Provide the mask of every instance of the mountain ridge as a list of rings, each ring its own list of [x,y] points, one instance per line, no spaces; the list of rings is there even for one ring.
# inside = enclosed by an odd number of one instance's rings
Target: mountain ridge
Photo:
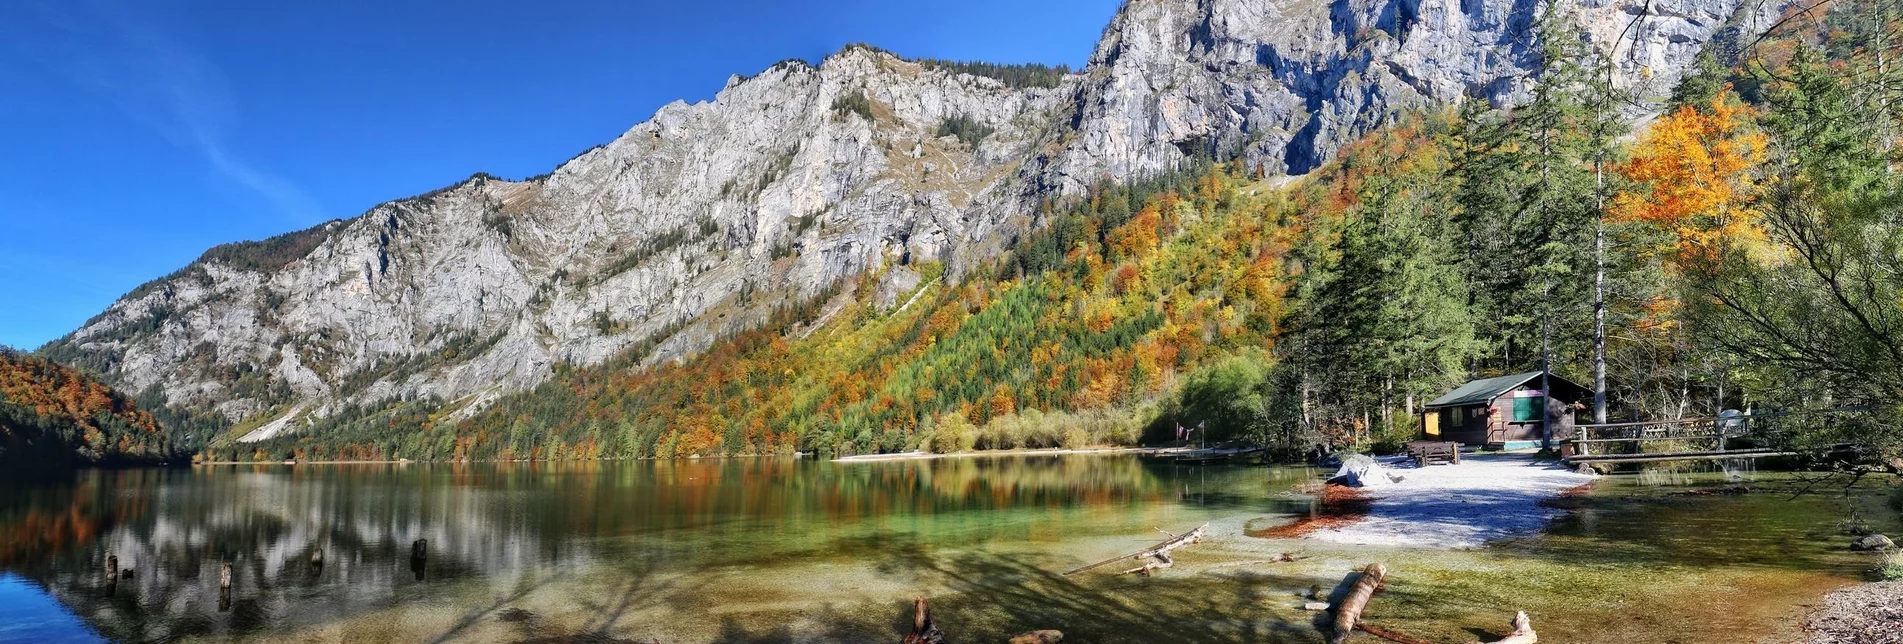
[[[472,412],[501,394],[533,387],[561,365],[590,365],[651,344],[645,366],[691,355],[853,275],[877,274],[888,291],[918,283],[921,262],[938,262],[953,274],[1009,248],[1022,233],[1041,225],[1043,202],[1082,195],[1093,185],[1170,172],[1199,156],[1236,160],[1262,174],[1302,173],[1331,158],[1340,146],[1414,109],[1470,97],[1509,104],[1524,90],[1535,12],[1530,2],[1131,0],[1112,19],[1085,69],[1038,88],[908,60],[869,46],[849,46],[816,64],[781,62],[751,76],[733,75],[711,101],[668,103],[647,120],[539,176],[513,182],[478,173],[461,182],[270,240],[216,247],[180,271],[140,287],[41,353],[97,372],[124,391],[155,393],[168,404],[213,409],[225,419],[295,431],[295,421],[381,400],[431,400]],[[1729,23],[1757,21],[1771,9],[1734,0],[1689,0],[1660,4],[1660,15],[1634,22],[1640,2],[1564,3],[1585,30],[1604,43],[1640,22],[1615,71],[1626,86],[1673,85],[1702,46]],[[958,118],[986,133],[973,139],[938,134]]]

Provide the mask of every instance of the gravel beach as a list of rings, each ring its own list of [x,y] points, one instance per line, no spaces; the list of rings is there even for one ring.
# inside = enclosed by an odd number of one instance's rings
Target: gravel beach
[[[1804,625],[1805,638],[1791,644],[1903,644],[1903,580],[1855,585],[1832,593],[1826,597],[1823,605],[1807,619]]]

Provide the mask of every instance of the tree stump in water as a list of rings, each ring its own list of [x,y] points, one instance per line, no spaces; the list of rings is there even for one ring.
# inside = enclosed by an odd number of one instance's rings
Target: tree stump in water
[[[943,644],[945,640],[944,635],[938,628],[931,616],[925,598],[919,596],[915,602],[915,612],[914,627],[911,633],[902,640],[902,644]]]
[[[1513,631],[1506,637],[1491,644],[1534,644],[1538,641],[1537,634],[1530,625],[1530,620],[1524,611],[1519,611],[1511,621]]]
[[[220,564],[220,572],[219,581],[220,585],[219,598],[219,612],[224,612],[229,610],[231,604],[230,593],[230,589],[232,581],[232,565],[228,562]]]
[[[419,539],[413,543],[410,561],[410,568],[417,581],[423,581],[425,577],[425,571],[427,559],[427,540]]]

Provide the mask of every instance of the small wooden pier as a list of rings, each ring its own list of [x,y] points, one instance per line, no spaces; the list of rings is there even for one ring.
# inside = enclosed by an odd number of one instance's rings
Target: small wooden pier
[[[1769,433],[1774,419],[1811,414],[1831,414],[1863,410],[1859,406],[1833,409],[1771,412],[1682,419],[1577,425],[1575,438],[1560,442],[1565,461],[1570,464],[1582,465],[1751,459],[1797,456],[1799,452],[1770,447]],[[1646,452],[1643,446],[1668,442],[1674,449]]]

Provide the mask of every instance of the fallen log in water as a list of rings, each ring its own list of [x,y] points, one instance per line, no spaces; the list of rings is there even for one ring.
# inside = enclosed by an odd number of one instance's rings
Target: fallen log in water
[[[1387,570],[1383,564],[1376,563],[1368,565],[1337,607],[1334,625],[1334,635],[1330,642],[1334,644],[1342,644],[1354,630],[1365,605],[1376,591],[1383,586]]]
[[[1164,531],[1171,538],[1141,551],[1104,560],[1073,569],[1062,574],[1066,576],[1093,569],[1124,560],[1139,560],[1150,558],[1157,560],[1138,567],[1122,571],[1118,574],[1140,573],[1148,576],[1155,569],[1172,567],[1173,561],[1168,554],[1172,550],[1199,542],[1206,533],[1209,524],[1205,524],[1184,535],[1176,535]]]

